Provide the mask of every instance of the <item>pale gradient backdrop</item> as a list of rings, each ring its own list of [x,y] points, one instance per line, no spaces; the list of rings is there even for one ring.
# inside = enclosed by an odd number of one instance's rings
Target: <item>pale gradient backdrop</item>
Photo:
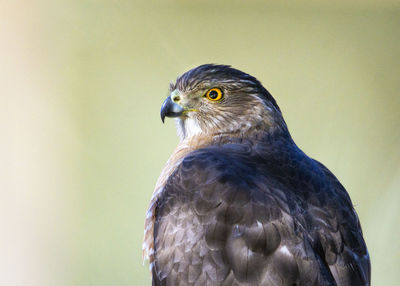
[[[394,0],[338,1],[273,1],[150,1],[40,0],[36,1],[0,1],[0,284],[10,286],[35,285],[85,286],[128,285],[150,285],[150,275],[141,260],[141,244],[145,211],[159,172],[178,140],[171,120],[161,125],[159,111],[170,82],[187,69],[203,63],[230,64],[257,77],[275,97],[282,110],[294,139],[306,153],[322,162],[334,172],[350,193],[361,220],[372,261],[372,280],[374,285],[398,285],[400,266],[400,94],[400,3]]]

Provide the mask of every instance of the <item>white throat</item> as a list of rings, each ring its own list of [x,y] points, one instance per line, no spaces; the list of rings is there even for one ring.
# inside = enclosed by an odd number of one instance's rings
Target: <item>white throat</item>
[[[203,132],[197,120],[193,118],[189,117],[187,117],[184,121],[180,118],[176,118],[175,120],[177,132],[181,140],[188,139],[194,136],[198,135]]]

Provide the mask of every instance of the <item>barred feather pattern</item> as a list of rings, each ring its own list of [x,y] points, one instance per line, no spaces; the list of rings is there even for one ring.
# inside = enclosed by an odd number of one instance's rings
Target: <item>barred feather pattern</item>
[[[152,266],[153,285],[167,286],[172,285],[303,285],[329,285],[334,286],[369,285],[370,277],[369,255],[364,242],[360,225],[348,194],[333,174],[321,164],[305,155],[288,136],[259,135],[250,137],[225,137],[204,148],[200,148],[186,155],[167,180],[158,202],[154,228],[154,260]]]
[[[187,154],[188,154],[192,151],[207,145],[211,139],[211,138],[200,137],[194,136],[181,141],[176,148],[168,160],[161,173],[156,183],[156,185],[152,195],[148,209],[146,213],[145,223],[144,238],[142,246],[143,256],[143,262],[148,259],[149,263],[150,271],[152,270],[154,259],[154,225],[156,217],[156,213],[157,201],[163,191],[164,186],[169,177],[180,164]]]

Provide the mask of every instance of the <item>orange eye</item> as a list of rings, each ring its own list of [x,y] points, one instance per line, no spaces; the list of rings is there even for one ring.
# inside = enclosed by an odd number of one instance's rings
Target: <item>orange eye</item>
[[[218,88],[213,88],[209,90],[208,90],[205,96],[210,100],[213,101],[218,101],[222,99],[223,95],[222,90]]]

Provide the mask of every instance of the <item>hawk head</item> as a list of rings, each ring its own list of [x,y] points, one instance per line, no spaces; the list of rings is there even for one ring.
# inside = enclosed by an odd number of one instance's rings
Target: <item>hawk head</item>
[[[182,139],[189,138],[195,135],[242,134],[252,130],[287,130],[279,108],[274,99],[258,80],[252,76],[226,65],[205,64],[195,68],[178,77],[175,84],[171,84],[169,97],[165,100],[161,108],[161,118],[164,123],[165,117],[172,117],[176,118],[178,133]]]

